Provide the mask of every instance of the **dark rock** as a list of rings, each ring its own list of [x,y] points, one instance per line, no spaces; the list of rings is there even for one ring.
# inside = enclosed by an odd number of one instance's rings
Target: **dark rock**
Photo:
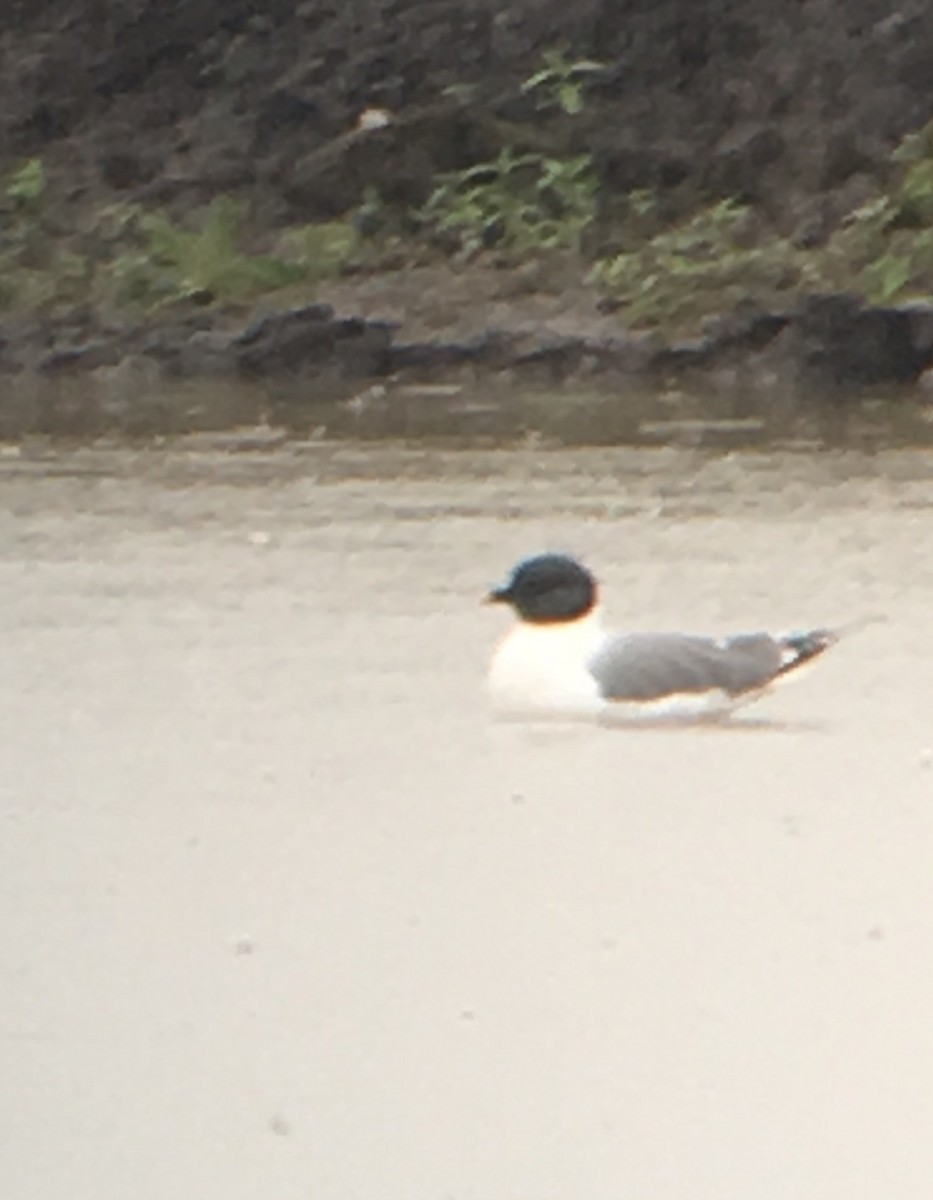
[[[392,345],[390,355],[390,371],[430,371],[457,367],[477,359],[480,352],[478,344],[472,341],[461,342],[440,340],[427,342],[403,342]]]
[[[334,319],[334,309],[329,304],[312,304],[283,313],[269,313],[261,315],[251,322],[236,338],[236,345],[240,347],[248,347],[271,335],[287,326],[305,324],[313,326],[326,326]]]
[[[509,369],[548,357],[548,346],[554,352],[559,344],[565,351],[571,346],[581,353],[582,339],[563,339],[549,338],[546,332],[496,330],[487,330],[476,336],[461,340],[402,343],[391,347],[391,371],[449,368],[470,364],[490,370]]]
[[[111,365],[118,362],[124,350],[117,342],[99,339],[81,344],[59,346],[40,357],[35,365],[40,374],[57,375],[77,370],[88,371],[103,365]]]
[[[739,305],[733,312],[714,317],[705,323],[704,335],[709,342],[721,348],[757,351],[769,344],[788,324],[791,316],[785,312],[769,312],[754,304]]]
[[[717,372],[719,380],[744,376],[750,370],[798,396],[823,394],[847,404],[864,388],[915,382],[933,363],[933,305],[869,306],[849,294],[809,296],[790,312],[767,312],[750,306],[708,322],[701,338],[665,344],[654,334],[566,334],[546,327],[490,328],[472,337],[394,342],[397,327],[389,322],[338,314],[326,303],[264,314],[237,331],[226,328],[217,312],[207,311],[162,317],[160,324],[99,325],[85,308],[54,318],[21,318],[0,323],[0,373],[31,373],[54,389],[67,377],[87,375],[108,388],[114,407],[92,409],[111,428],[125,403],[135,403],[143,389],[125,387],[125,380],[148,380],[152,413],[161,405],[159,382],[169,378],[228,378],[239,375],[254,379],[302,380],[302,392],[308,401],[346,396],[348,384],[395,375],[418,381],[466,368],[475,375],[505,372],[516,378],[555,385],[574,380],[600,378],[604,387],[619,380],[655,380],[694,371]],[[79,418],[90,428],[92,407],[70,412],[61,428],[76,429]],[[129,413],[119,426],[129,428],[135,418]]]
[[[933,310],[917,307],[875,307],[867,305],[854,296],[842,293],[811,296],[803,300],[781,336],[777,349],[786,369],[790,369],[805,386],[823,389],[855,389],[866,386],[914,382],[933,361]]]
[[[474,337],[460,341],[400,342],[392,346],[390,363],[392,372],[428,372],[453,369],[465,365],[492,372],[506,370],[531,374],[543,374],[552,382],[559,382],[580,374],[590,375],[605,372],[639,374],[650,366],[654,353],[654,339],[639,334],[604,337],[571,336],[553,333],[544,328],[538,330],[488,330]]]
[[[899,306],[897,311],[904,315],[909,325],[914,353],[923,360],[923,370],[926,370],[933,358],[933,304],[918,301]]]
[[[236,356],[232,352],[234,337],[225,331],[215,330],[204,330],[192,333],[183,343],[179,349],[175,361],[175,370],[179,376],[193,378],[216,377],[231,377],[237,372]]]
[[[317,304],[267,316],[252,324],[231,343],[241,373],[252,376],[301,375],[328,368],[347,378],[361,378],[384,373],[389,367],[392,326],[387,322],[367,321],[357,317],[337,318],[329,306]]]
[[[792,312],[742,310],[707,321],[703,337],[659,346],[651,357],[651,370],[669,372],[714,368],[725,362],[757,362],[765,375],[773,371],[788,385],[812,393],[853,395],[864,387],[913,383],[933,362],[933,306],[915,304],[895,307],[870,306],[848,293],[806,296]]]

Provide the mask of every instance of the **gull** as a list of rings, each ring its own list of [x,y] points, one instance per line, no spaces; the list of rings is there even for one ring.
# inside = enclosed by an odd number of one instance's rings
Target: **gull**
[[[519,620],[499,643],[490,664],[486,683],[495,710],[511,714],[668,719],[720,718],[763,696],[817,658],[840,639],[838,630],[822,629],[783,633],[750,632],[719,638],[676,632],[611,632],[603,626],[597,580],[583,564],[567,554],[545,553],[524,559],[515,566],[507,582],[488,593],[487,602],[510,605]]]

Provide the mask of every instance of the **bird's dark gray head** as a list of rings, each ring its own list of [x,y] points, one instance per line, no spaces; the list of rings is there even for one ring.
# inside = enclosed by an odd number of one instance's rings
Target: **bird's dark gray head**
[[[490,592],[487,598],[490,603],[506,603],[512,606],[521,619],[537,624],[556,623],[575,620],[589,613],[597,603],[597,584],[590,572],[572,557],[558,554],[543,554],[523,560],[515,567],[509,580],[505,585]]]

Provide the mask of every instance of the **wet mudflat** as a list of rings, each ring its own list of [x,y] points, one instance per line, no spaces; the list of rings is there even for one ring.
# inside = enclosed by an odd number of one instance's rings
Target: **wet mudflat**
[[[0,796],[0,1170],[4,1200],[256,1200],[619,1200],[871,1200],[930,1196],[933,984],[933,457],[924,453],[708,456],[684,451],[460,451],[324,442],[236,456],[203,449],[78,451],[0,458],[0,580],[4,594]],[[608,607],[620,625],[717,631],[879,618],[731,729],[663,732],[491,727],[482,696],[482,669],[505,615],[478,607],[479,596],[522,554],[548,546],[578,551],[603,575]]]

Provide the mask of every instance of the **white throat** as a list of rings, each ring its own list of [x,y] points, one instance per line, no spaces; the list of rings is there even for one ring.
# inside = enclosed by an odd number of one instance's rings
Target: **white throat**
[[[596,681],[587,667],[605,638],[600,609],[596,608],[576,620],[543,624],[521,621],[506,634],[495,651],[488,672],[487,683],[492,703],[501,712],[565,712],[570,715],[598,711],[604,706]]]

